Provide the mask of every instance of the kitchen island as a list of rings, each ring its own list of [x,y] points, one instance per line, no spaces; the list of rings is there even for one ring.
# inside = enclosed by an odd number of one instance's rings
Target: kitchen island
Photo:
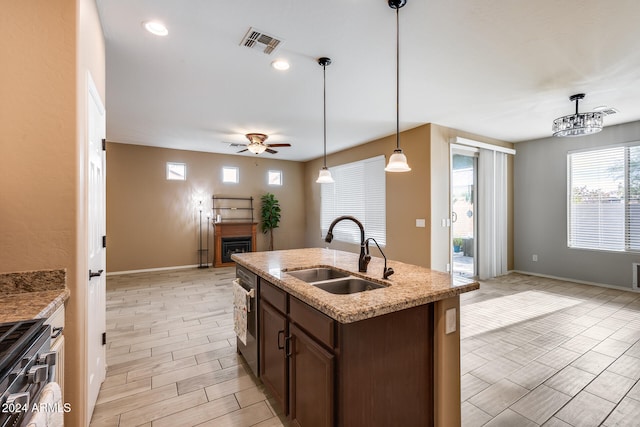
[[[327,249],[310,248],[306,249],[236,254],[232,256],[235,261],[259,276],[259,343],[260,377],[294,425],[384,426],[395,425],[460,426],[460,367],[459,294],[478,289],[480,284],[470,280],[395,261],[387,262],[396,273],[383,280],[384,259],[373,257],[366,272],[358,272],[358,254]],[[333,294],[294,277],[288,272],[317,267],[329,268],[383,285],[382,288],[349,294]],[[447,311],[449,311],[449,333],[445,332]]]

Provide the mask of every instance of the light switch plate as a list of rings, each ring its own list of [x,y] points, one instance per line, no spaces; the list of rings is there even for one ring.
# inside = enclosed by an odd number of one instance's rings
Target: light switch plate
[[[456,308],[452,308],[445,311],[445,334],[450,334],[455,332],[457,327],[456,322]]]
[[[426,220],[424,219],[416,219],[416,227],[425,228],[426,226]]]

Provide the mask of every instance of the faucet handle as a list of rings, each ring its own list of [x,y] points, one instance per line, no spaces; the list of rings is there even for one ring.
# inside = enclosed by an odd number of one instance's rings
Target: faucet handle
[[[386,269],[383,275],[383,279],[386,279],[393,274],[394,274],[394,272],[393,268],[390,267]]]

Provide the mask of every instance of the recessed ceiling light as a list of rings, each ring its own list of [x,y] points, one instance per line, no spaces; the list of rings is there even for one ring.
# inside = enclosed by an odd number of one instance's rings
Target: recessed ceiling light
[[[164,24],[158,21],[146,21],[144,22],[143,23],[143,27],[149,32],[155,35],[160,36],[164,36],[168,35],[168,30]]]
[[[274,60],[271,65],[274,69],[282,71],[287,70],[290,68],[290,64],[285,60],[280,59],[278,60]]]

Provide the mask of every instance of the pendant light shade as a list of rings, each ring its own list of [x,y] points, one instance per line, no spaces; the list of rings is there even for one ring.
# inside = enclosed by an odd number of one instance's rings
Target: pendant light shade
[[[406,0],[388,0],[389,7],[396,10],[396,148],[390,157],[387,165],[384,171],[391,172],[407,172],[411,170],[407,162],[407,159],[400,147],[399,114],[399,9],[403,7],[406,3]]]
[[[572,137],[593,134],[601,131],[603,127],[603,112],[597,112],[579,113],[578,108],[578,102],[585,97],[585,94],[575,94],[568,99],[575,102],[575,114],[561,117],[554,120],[552,129],[553,131],[553,136],[560,137]]]
[[[323,68],[323,132],[324,150],[324,154],[323,167],[320,169],[318,179],[317,177],[316,183],[333,183],[334,181],[329,170],[326,165],[326,66],[331,65],[331,59],[326,57],[318,58],[318,62]]]

